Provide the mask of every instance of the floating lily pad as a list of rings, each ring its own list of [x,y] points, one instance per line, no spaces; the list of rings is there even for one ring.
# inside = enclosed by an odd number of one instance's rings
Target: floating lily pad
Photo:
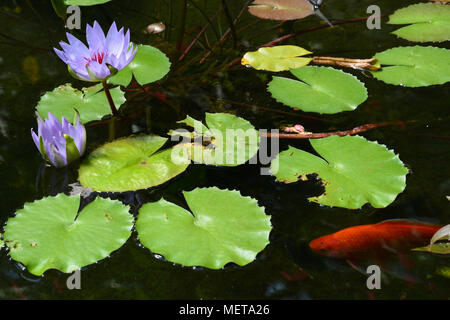
[[[420,3],[418,4],[414,4],[396,11],[389,18],[389,24],[411,24],[392,32],[397,36],[410,41],[421,42],[440,42],[450,40],[450,6],[442,4],[432,3]]]
[[[244,56],[241,62],[244,65],[249,65],[258,70],[266,70],[275,72],[298,68],[308,65],[312,58],[301,57],[312,53],[300,47],[291,45],[282,45],[284,46],[264,47],[252,52],[247,52]]]
[[[194,128],[194,132],[185,132],[171,131],[168,135],[178,135],[183,136],[187,139],[177,146],[180,158],[185,157],[182,155],[186,150],[187,158],[197,163],[224,166],[236,166],[245,163],[258,152],[259,144],[259,134],[249,121],[228,113],[206,113],[206,126],[199,121],[188,116],[186,119],[178,122]]]
[[[135,57],[129,65],[108,80],[111,83],[119,85],[126,86],[131,82],[133,76],[140,85],[143,85],[151,83],[161,79],[169,72],[171,64],[167,56],[158,49],[147,45],[139,45],[138,50]]]
[[[133,137],[124,138],[113,141],[102,146],[93,151],[82,163],[79,170],[79,180],[82,186],[86,188],[91,188],[95,191],[112,192],[122,192],[134,190],[145,189],[159,185],[166,182],[185,171],[190,162],[177,161],[177,155],[172,153],[172,148],[157,152],[166,142],[167,138],[156,136],[131,136]]]
[[[275,176],[277,180],[286,183],[291,183],[300,180],[308,180],[306,175],[316,173],[322,180],[326,192],[320,196],[309,198],[310,201],[329,206],[334,206],[355,209],[361,208],[365,203],[369,203],[376,208],[382,208],[387,206],[395,200],[396,196],[404,190],[406,178],[408,171],[394,152],[375,142],[368,141],[360,136],[331,136],[326,138],[310,140],[311,145],[322,158],[301,150],[291,147],[287,150],[280,153],[271,165],[271,171]]]
[[[415,251],[422,251],[440,254],[450,254],[450,225],[446,225],[440,229],[435,233],[430,241],[430,243],[428,246],[412,249]],[[447,242],[436,242],[439,241],[445,241],[443,240],[447,240]]]
[[[111,114],[111,109],[104,91],[100,91],[103,85],[99,84],[88,88],[83,88],[81,91],[72,87],[70,83],[58,87],[51,91],[45,93],[41,98],[37,105],[36,109],[42,118],[47,118],[49,112],[56,116],[60,121],[63,116],[70,121],[75,118],[75,108],[79,113],[81,122],[86,123],[95,120],[99,120],[106,115]],[[118,87],[109,90],[117,108],[125,102],[124,92]]]
[[[374,58],[378,59],[383,66],[381,70],[372,72],[374,77],[388,84],[399,85],[410,87],[417,87],[443,84],[450,81],[450,50],[436,47],[430,47],[414,46],[412,47],[399,47],[390,49],[376,54]]]
[[[106,258],[110,253],[120,248],[130,236],[133,223],[133,217],[129,212],[129,207],[116,200],[98,198],[89,204],[77,215],[80,204],[80,196],[70,197],[60,193],[55,197],[47,197],[31,203],[26,203],[23,209],[17,211],[17,215],[7,221],[4,236],[11,257],[25,265],[31,274],[40,275],[49,269],[56,269],[66,273],[70,273],[85,266]]]
[[[308,16],[314,13],[314,8],[312,4],[307,0],[254,0],[248,8],[249,12],[253,15],[263,19],[280,20],[291,20],[300,19]]]
[[[274,76],[272,81],[268,84],[268,90],[277,101],[293,108],[309,112],[314,112],[331,114],[343,111],[350,111],[356,109],[358,105],[365,101],[368,97],[367,90],[362,82],[352,75],[336,69],[325,67],[307,66],[296,69],[291,69],[290,72],[301,81],[294,80],[289,78],[279,77]]]
[[[185,209],[163,199],[157,202],[144,204],[139,211],[136,227],[141,243],[153,252],[164,256],[166,260],[186,266],[202,266],[213,269],[218,269],[230,262],[243,266],[253,261],[258,253],[266,247],[271,229],[270,217],[265,214],[264,207],[260,207],[255,199],[241,196],[238,191],[223,190],[214,187],[210,188],[198,188],[183,194],[192,213]]]
[[[413,251],[417,251],[428,252],[438,254],[450,254],[450,242],[436,242],[438,243],[434,243],[431,247],[429,246],[422,247],[413,249]]]

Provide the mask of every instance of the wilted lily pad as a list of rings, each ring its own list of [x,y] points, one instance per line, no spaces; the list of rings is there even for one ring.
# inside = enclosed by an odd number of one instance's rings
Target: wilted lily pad
[[[266,70],[275,72],[298,68],[305,66],[313,59],[310,58],[301,57],[312,53],[300,47],[291,45],[282,45],[284,46],[264,47],[252,52],[247,52],[242,59],[241,63],[244,65],[249,65],[258,70]]]
[[[31,274],[40,275],[49,269],[56,269],[66,273],[69,273],[105,258],[112,252],[120,248],[130,236],[133,223],[133,217],[129,212],[129,207],[116,200],[98,198],[89,204],[77,215],[80,204],[80,196],[70,197],[60,193],[55,197],[47,197],[31,203],[26,203],[23,209],[17,211],[17,215],[9,219],[5,228],[4,236],[11,257],[25,265]]]
[[[168,135],[177,135],[184,136],[184,140],[177,146],[180,158],[187,158],[197,163],[224,166],[236,166],[245,163],[257,153],[259,145],[259,134],[249,121],[227,113],[206,113],[205,121],[207,126],[203,125],[200,121],[194,119],[188,116],[186,119],[178,122],[194,128],[194,132],[189,132],[171,131]]]
[[[292,69],[289,71],[301,81],[294,80],[289,78],[279,77],[274,76],[272,81],[268,84],[268,90],[277,101],[293,108],[309,112],[314,112],[331,114],[343,111],[348,111],[356,109],[356,107],[367,99],[367,90],[362,82],[352,75],[336,69],[325,67],[308,66],[296,69]]]
[[[355,209],[360,208],[366,203],[370,203],[373,207],[380,208],[386,207],[395,200],[396,196],[404,190],[406,178],[408,171],[394,152],[375,142],[368,141],[360,136],[331,136],[326,138],[309,140],[311,144],[317,153],[324,158],[321,158],[310,153],[291,147],[287,150],[280,153],[276,159],[272,161],[271,170],[277,180],[286,183],[291,183],[300,180],[307,180],[306,175],[316,173],[322,181],[326,191],[321,196],[309,198],[309,200],[325,205]]]
[[[411,24],[393,32],[393,34],[410,41],[423,42],[440,42],[450,40],[450,6],[442,4],[432,3],[418,3],[395,11],[389,18],[389,24]]]
[[[450,50],[436,47],[430,47],[414,46],[412,47],[400,47],[389,49],[375,55],[374,58],[378,59],[382,66],[381,70],[372,72],[374,77],[388,84],[399,85],[410,87],[416,87],[443,84],[450,81]]]
[[[131,82],[133,76],[140,85],[143,85],[151,83],[161,79],[169,72],[171,63],[165,54],[158,49],[148,45],[139,45],[137,53],[135,57],[129,65],[108,80],[111,83],[119,85],[126,86]]]
[[[167,138],[156,136],[131,136],[133,137],[124,138],[113,141],[102,146],[93,151],[82,163],[79,170],[79,180],[82,186],[86,188],[91,188],[95,191],[112,192],[122,192],[150,188],[161,184],[171,179],[185,171],[190,162],[177,161],[177,155],[172,153],[172,148],[157,152],[166,142]]]
[[[163,199],[157,202],[144,204],[139,211],[136,227],[141,243],[153,252],[162,255],[169,261],[186,266],[202,266],[213,269],[218,269],[230,262],[243,266],[253,261],[258,253],[263,250],[269,242],[268,238],[271,230],[270,216],[265,215],[264,207],[260,207],[255,199],[241,196],[238,191],[221,190],[212,186],[212,188],[198,188],[192,191],[182,192],[192,213],[185,209]]]
[[[314,8],[312,4],[307,0],[254,0],[248,8],[250,13],[253,15],[263,19],[280,20],[291,20],[300,19],[308,16],[314,13]]]
[[[41,98],[36,108],[43,119],[47,118],[49,112],[56,116],[60,121],[63,116],[70,121],[75,118],[75,108],[79,113],[81,122],[86,123],[95,120],[99,120],[106,115],[111,114],[111,109],[104,91],[100,91],[103,85],[99,84],[88,88],[83,88],[82,91],[72,87],[70,83],[58,87],[51,91],[45,93]],[[118,87],[109,90],[117,108],[125,102],[124,92]]]

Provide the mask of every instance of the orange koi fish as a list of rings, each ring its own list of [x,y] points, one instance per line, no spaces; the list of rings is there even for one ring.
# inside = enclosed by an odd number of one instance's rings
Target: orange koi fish
[[[347,228],[332,234],[320,237],[311,241],[309,245],[311,250],[319,254],[331,257],[347,259],[381,257],[389,254],[393,254],[408,251],[414,248],[428,245],[431,238],[442,226],[405,220],[388,220],[376,224],[368,225],[363,225]]]

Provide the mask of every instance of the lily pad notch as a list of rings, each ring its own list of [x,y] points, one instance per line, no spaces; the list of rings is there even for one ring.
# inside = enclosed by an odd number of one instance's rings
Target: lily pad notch
[[[140,240],[143,245],[154,253],[164,256],[166,260],[186,266],[201,266],[213,269],[219,269],[231,262],[244,266],[255,260],[257,254],[263,250],[269,242],[269,234],[271,230],[270,216],[266,216],[264,208],[258,205],[255,199],[243,196],[236,190],[224,190],[214,187],[209,188],[200,188],[183,192],[184,197],[192,213],[185,209],[163,199],[157,202],[144,204],[139,212],[136,224],[136,228]]]
[[[332,136],[325,138],[309,140],[312,146],[321,157],[312,154],[292,147],[280,153],[272,162],[271,171],[279,182],[290,183],[307,180],[307,175],[317,173],[326,190],[322,195],[307,199],[326,206],[334,206],[352,209],[358,209],[368,202],[375,208],[384,208],[393,202],[406,186],[406,177],[408,170],[394,152],[375,142],[369,141],[360,136]]]
[[[70,273],[83,267],[97,262],[107,257],[114,251],[120,248],[130,237],[134,218],[129,212],[129,207],[116,200],[104,199],[99,197],[89,204],[77,215],[80,203],[80,196],[67,196],[61,193],[54,197],[47,197],[31,203],[26,203],[23,209],[17,211],[16,216],[8,220],[5,227],[4,238],[9,250],[11,258],[24,264],[30,273],[38,276],[50,269],[56,269],[65,273]]]

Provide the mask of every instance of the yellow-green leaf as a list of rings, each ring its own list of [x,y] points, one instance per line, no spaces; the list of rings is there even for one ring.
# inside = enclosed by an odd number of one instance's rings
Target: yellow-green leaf
[[[284,46],[264,47],[252,52],[247,52],[240,62],[244,65],[249,65],[258,70],[267,70],[276,72],[299,68],[307,65],[311,62],[312,58],[304,58],[305,55],[311,54],[311,52],[301,47],[290,45],[282,45]]]

